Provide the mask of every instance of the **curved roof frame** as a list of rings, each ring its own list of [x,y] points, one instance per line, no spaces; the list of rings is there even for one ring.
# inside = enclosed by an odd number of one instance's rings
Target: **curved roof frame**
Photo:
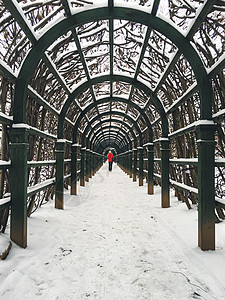
[[[113,147],[108,145],[107,147],[107,145],[102,148],[104,148],[101,153],[101,154],[105,155],[104,154],[104,153],[112,149],[114,149],[114,150],[116,153],[117,154],[120,150],[117,144],[113,145]],[[100,153],[98,150],[98,149],[96,149],[98,153],[99,152]]]
[[[119,148],[123,149],[121,148],[127,148],[132,149],[132,141],[128,135],[125,135],[125,137],[121,131],[118,132],[117,130],[113,129],[113,127],[112,125],[110,132],[109,131],[105,132],[105,135],[102,135],[102,133],[100,129],[97,134],[92,138],[92,142],[94,146],[95,149],[98,144],[99,144],[101,140],[110,140],[113,138],[119,142],[122,147]],[[109,143],[112,148],[113,146],[113,145]],[[103,130],[104,132],[104,129]]]
[[[88,141],[90,142],[92,140],[90,139],[92,134],[96,134],[99,126],[103,125],[104,123],[108,123],[112,122],[121,124],[122,125],[128,129],[128,130],[131,134],[134,141],[134,147],[138,146],[137,145],[137,138],[134,132],[130,126],[125,122],[121,120],[115,119],[110,119],[112,118],[108,119],[100,120],[99,123],[95,124],[92,128],[91,126],[92,122],[89,123],[87,127],[86,127],[84,132],[82,136],[82,146],[86,144],[84,143]],[[117,126],[118,130],[121,130],[121,127]],[[89,130],[89,133],[86,132]],[[103,128],[105,128],[104,126]]]
[[[94,140],[98,138],[98,134],[102,132],[111,134],[111,131],[108,131],[108,129],[112,128],[114,132],[118,134],[119,135],[124,136],[124,139],[128,139],[126,138],[129,137],[129,143],[133,141],[132,140],[129,136],[125,130],[117,126],[113,125],[107,125],[102,128],[98,129],[92,137],[91,136],[90,143],[92,144]]]
[[[90,143],[91,145],[96,143],[98,138],[99,133],[103,132],[104,134],[105,137],[106,135],[106,134],[110,136],[111,132],[117,133],[118,136],[123,136],[124,139],[127,140],[127,144],[132,145],[132,140],[130,136],[126,134],[126,131],[124,130],[117,130],[120,129],[116,126],[112,125],[107,125],[109,126],[106,126],[101,129],[102,128],[98,129],[98,130],[95,135],[94,134],[90,140]],[[112,131],[107,129],[109,129],[112,128]]]
[[[211,101],[212,103],[212,91],[206,71],[200,58],[192,45],[175,27],[163,20],[151,14],[135,9],[120,7],[115,7],[109,5],[108,7],[103,7],[87,10],[68,17],[51,28],[37,41],[32,49],[27,56],[20,71],[16,85],[14,107],[14,122],[17,123],[25,122],[25,108],[27,87],[33,71],[38,62],[42,57],[44,52],[50,44],[51,44],[60,36],[80,24],[83,24],[91,21],[110,19],[108,20],[121,19],[141,23],[156,30],[161,33],[173,42],[184,55],[189,62],[195,74],[198,86],[200,98],[200,118],[211,120],[212,116]],[[162,111],[159,111],[160,115],[165,112],[162,105]]]
[[[111,102],[121,102],[130,105],[140,112],[139,113],[144,117],[148,128],[148,132],[150,140],[154,139],[153,138],[153,135],[152,128],[151,124],[148,118],[144,112],[137,104],[133,103],[129,103],[126,99],[119,97],[107,97],[105,98],[100,99],[96,102],[93,102],[87,106],[79,116],[76,121],[74,126],[73,137],[73,142],[76,143],[77,133],[78,127],[81,120],[86,114],[89,111],[94,107],[99,104],[101,104]],[[58,131],[59,135],[58,138],[62,138],[62,128],[64,120],[64,118],[60,118],[59,122]],[[109,113],[112,114],[112,112]],[[137,121],[135,120],[134,120],[135,122]]]
[[[107,133],[106,131],[105,133],[105,129],[108,129],[108,133],[110,134],[111,132],[110,128],[115,129],[115,133],[116,131],[119,136],[120,133],[124,135],[124,138],[126,138],[126,134],[129,139],[129,145],[131,141],[132,145],[133,145],[133,139],[128,135],[126,130],[125,129],[121,130],[121,128],[115,125],[109,125],[105,126],[101,129],[100,127],[96,132],[96,134],[92,135],[92,136],[89,140],[90,149],[92,145],[94,148],[95,137],[97,137],[99,133],[100,132],[104,131],[104,135],[108,134]],[[111,147],[113,147],[112,144]]]
[[[138,136],[136,136],[137,140],[139,140],[139,145],[142,146],[143,144],[143,140],[142,133],[139,127],[133,118],[132,118],[124,113],[119,111],[111,111],[112,115],[119,116],[121,116],[125,118],[130,121],[133,125],[133,126],[136,130],[138,134]],[[96,120],[100,119],[105,116],[108,116],[109,114],[108,112],[104,112],[90,120],[90,126],[91,124],[91,123],[96,121]],[[121,121],[121,122],[123,121],[118,119],[117,121]],[[109,121],[110,121],[110,119],[106,119]],[[76,143],[76,141],[73,142]],[[85,139],[85,134],[84,137]],[[88,128],[87,126],[86,128]]]
[[[122,136],[119,136],[119,139],[116,133],[112,133],[111,135],[109,134],[104,137],[105,136],[101,136],[97,143],[95,145],[95,151],[99,152],[96,150],[100,148],[100,147],[104,148],[107,146],[103,146],[103,144],[107,144],[110,147],[114,147],[116,143],[117,145],[119,150],[117,151],[119,152],[123,151],[122,152],[126,150],[126,151],[132,148],[132,147],[131,143],[128,148],[127,145],[127,143],[126,145]],[[122,148],[121,146],[122,144]]]
[[[106,136],[106,138],[102,137],[100,139],[98,142],[98,144],[96,144],[94,150],[98,152],[97,149],[99,149],[101,146],[102,148],[109,147],[115,147],[116,144],[117,146],[118,152],[121,152],[121,148],[122,150],[125,146],[124,144],[122,148],[121,145],[120,140],[116,139],[116,136],[114,135],[108,136],[110,135]],[[103,144],[106,144],[106,146],[104,145],[103,147]]]

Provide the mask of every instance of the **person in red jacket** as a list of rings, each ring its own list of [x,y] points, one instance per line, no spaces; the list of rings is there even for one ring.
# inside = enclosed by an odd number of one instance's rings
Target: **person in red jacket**
[[[111,151],[110,150],[107,156],[107,157],[109,164],[109,171],[112,171],[112,165],[114,156],[113,155]]]

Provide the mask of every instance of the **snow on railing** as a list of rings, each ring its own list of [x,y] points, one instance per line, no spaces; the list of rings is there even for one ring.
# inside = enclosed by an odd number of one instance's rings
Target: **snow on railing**
[[[198,197],[198,188],[192,187],[183,183],[178,182],[170,179],[169,181],[172,186],[182,190],[190,194],[193,194]],[[225,199],[222,199],[216,196],[215,197],[215,206],[221,207],[221,208],[225,209]],[[161,175],[154,173],[154,177],[160,180],[161,180]]]
[[[7,198],[0,199],[0,211],[6,208],[10,207],[11,203],[11,197],[5,197]]]
[[[11,161],[6,161],[0,160],[0,170],[7,169],[9,169],[11,165]]]
[[[48,179],[40,183],[36,184],[33,186],[27,188],[27,197],[29,197],[49,187],[50,187],[50,186],[55,184],[55,178],[51,178],[49,179]]]

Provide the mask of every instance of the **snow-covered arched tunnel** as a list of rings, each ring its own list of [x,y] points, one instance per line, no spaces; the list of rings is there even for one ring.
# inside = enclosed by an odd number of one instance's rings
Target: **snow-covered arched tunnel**
[[[0,0],[1,17],[0,46],[1,113],[0,118],[2,132],[1,141],[0,216],[1,231],[4,232],[10,220],[10,236],[12,241],[25,248],[27,244],[27,218],[50,198],[55,198],[55,208],[64,209],[64,188],[70,188],[71,194],[76,196],[78,184],[84,186],[102,165],[108,150],[113,149],[118,165],[142,186],[145,178],[147,179],[147,195],[154,195],[154,183],[161,186],[161,208],[170,208],[170,187],[174,188],[179,201],[184,201],[189,209],[198,203],[198,246],[203,250],[215,250],[215,222],[224,219],[224,126],[224,67],[225,63],[224,48],[224,1],[180,0],[148,0],[142,1],[128,0],[88,1],[80,0],[40,1]]]

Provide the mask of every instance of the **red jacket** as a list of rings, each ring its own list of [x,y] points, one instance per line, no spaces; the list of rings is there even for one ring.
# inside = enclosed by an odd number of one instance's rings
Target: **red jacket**
[[[111,152],[109,153],[108,154],[107,156],[108,162],[112,162],[114,157],[112,153]]]

